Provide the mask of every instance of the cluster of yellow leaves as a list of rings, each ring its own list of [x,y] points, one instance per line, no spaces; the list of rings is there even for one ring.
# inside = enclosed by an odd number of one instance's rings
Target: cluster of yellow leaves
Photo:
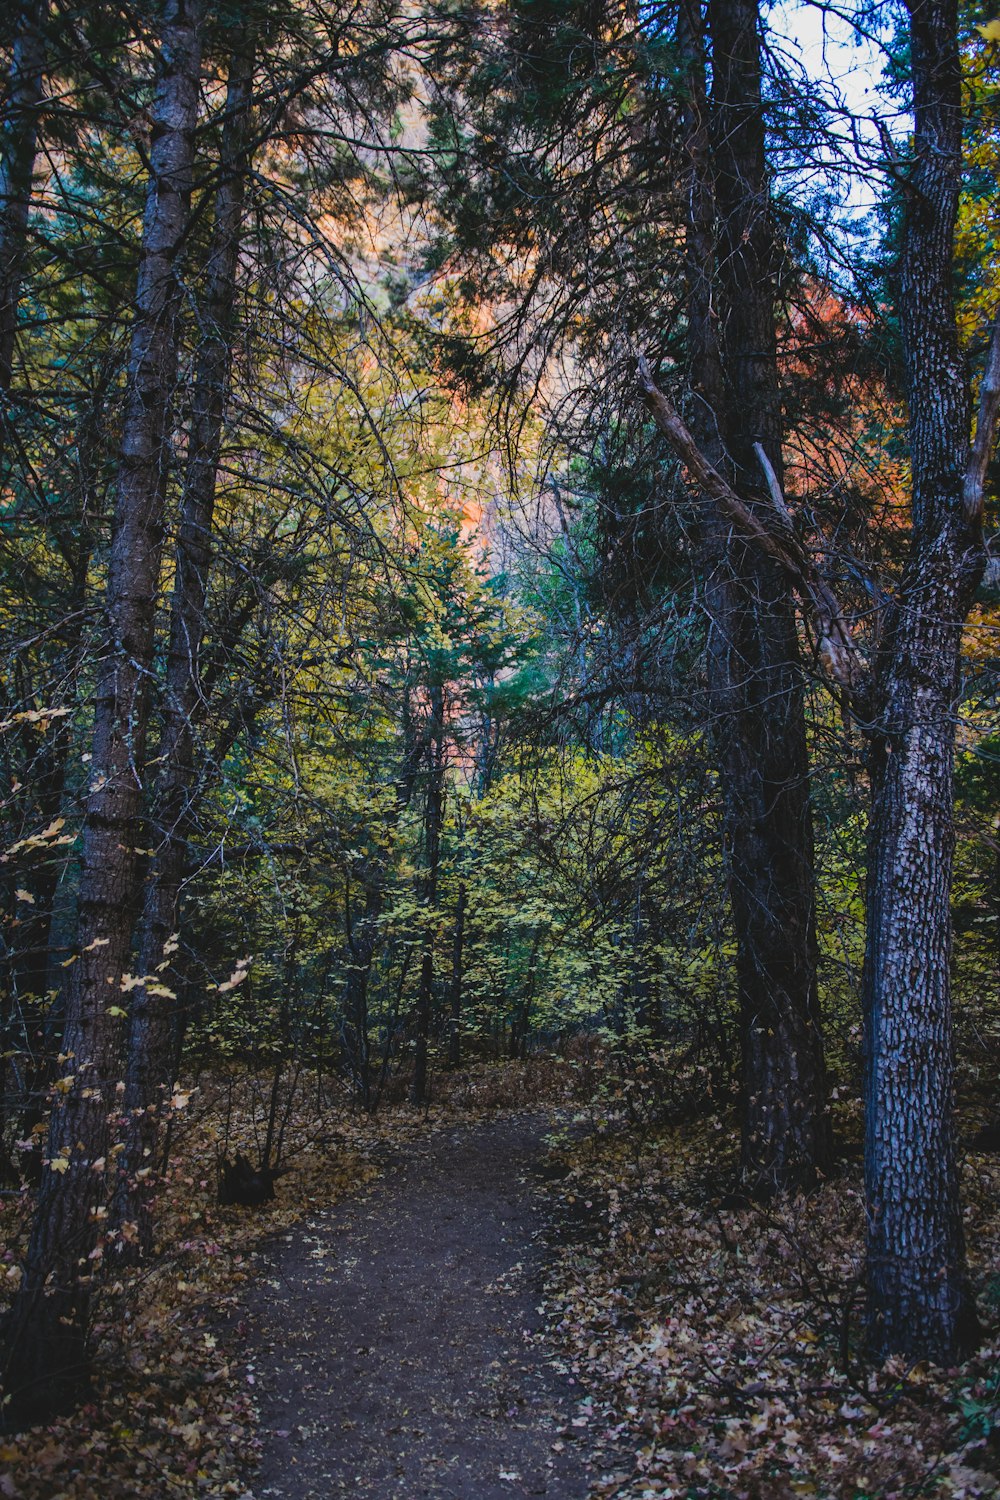
[[[0,856],[0,863],[6,862],[14,855],[30,851],[44,850],[57,846],[73,843],[74,835],[62,833],[66,820],[58,817],[38,833],[31,835],[10,845]],[[31,901],[31,896],[19,891],[18,899]]]
[[[45,727],[50,721],[68,716],[73,711],[65,707],[57,707],[38,710],[27,710],[19,712],[7,719],[0,721],[0,733],[6,732],[9,728],[22,725],[26,723]]]

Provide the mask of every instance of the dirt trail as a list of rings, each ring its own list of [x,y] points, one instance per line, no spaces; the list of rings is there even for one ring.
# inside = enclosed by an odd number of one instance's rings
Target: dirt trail
[[[506,1500],[545,1495],[550,1500],[586,1500],[591,1472],[574,1418],[576,1390],[548,1364],[537,1307],[545,1252],[540,1239],[543,1224],[532,1181],[541,1164],[548,1121],[532,1118],[443,1132],[407,1152],[366,1195],[346,1200],[265,1249],[260,1280],[241,1311],[249,1342],[244,1355],[260,1406],[263,1457],[252,1491],[261,1500],[329,1500],[345,1494],[365,1500]]]

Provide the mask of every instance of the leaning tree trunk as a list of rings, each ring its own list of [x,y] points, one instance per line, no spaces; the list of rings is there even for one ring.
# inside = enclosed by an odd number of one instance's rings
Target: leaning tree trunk
[[[199,88],[201,7],[198,0],[163,0],[157,15],[157,79],[152,115],[149,177],[128,375],[106,598],[106,650],[97,681],[91,772],[83,825],[77,959],[72,967],[63,1048],[64,1070],[56,1085],[47,1152],[22,1280],[5,1329],[6,1421],[45,1416],[72,1403],[86,1382],[88,1318],[92,1280],[100,1253],[98,1210],[103,1194],[120,1052],[116,1019],[109,1013],[123,997],[140,876],[139,867],[149,679],[153,657],[154,613],[161,563],[165,482],[169,456],[169,416],[177,366],[178,259],[188,224]]]
[[[133,993],[130,1011],[124,1102],[127,1124],[112,1212],[113,1227],[138,1224],[138,1238],[118,1241],[133,1253],[152,1247],[151,1205],[157,1177],[156,1145],[178,1053],[175,1036],[177,999],[182,979],[175,975],[179,895],[186,869],[194,798],[194,726],[204,694],[199,669],[211,559],[214,504],[232,359],[231,341],[252,112],[254,48],[249,42],[234,50],[228,83],[213,231],[206,273],[202,339],[196,361],[187,465],[181,507],[158,759],[162,767],[154,794],[154,832],[159,844],[148,874],[138,936],[137,974],[141,982]],[[142,1179],[135,1175],[144,1162],[149,1171]]]
[[[19,13],[0,138],[0,400],[6,401],[11,385],[18,309],[25,256],[32,184],[37,146],[39,110],[42,102],[45,62],[44,29],[48,8],[47,0],[28,0]],[[6,412],[0,425],[0,456],[6,447]]]
[[[909,13],[915,123],[912,166],[907,178],[899,298],[907,386],[913,510],[911,548],[899,597],[882,651],[880,714],[874,737],[864,1005],[867,1061],[865,1170],[868,1205],[868,1328],[874,1352],[949,1362],[970,1350],[977,1326],[966,1271],[953,1130],[953,1073],[949,983],[954,731],[960,676],[961,631],[983,563],[979,502],[963,503],[969,420],[967,384],[959,348],[952,294],[953,236],[960,186],[962,118],[956,7],[952,0],[913,0]]]
[[[737,962],[741,1050],[741,1176],[748,1190],[759,1194],[810,1183],[829,1163],[830,1139],[823,1050],[817,1000],[813,846],[802,678],[794,602],[776,565],[736,537],[722,518],[710,512],[703,527],[702,556],[710,634],[707,662],[715,744],[722,784]],[[759,444],[780,482],[782,423],[777,378],[774,302],[777,257],[766,174],[756,0],[710,0],[713,70],[711,131],[708,122],[700,6],[689,0],[682,10],[680,35],[687,63],[686,147],[688,162],[687,260],[690,358],[696,398],[692,424],[704,452],[750,502],[768,506],[765,476],[755,446]],[[721,316],[721,347],[716,333],[715,310]]]

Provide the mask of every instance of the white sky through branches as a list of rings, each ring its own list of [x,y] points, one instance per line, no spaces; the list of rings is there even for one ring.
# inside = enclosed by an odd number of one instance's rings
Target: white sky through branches
[[[804,77],[833,112],[827,126],[832,138],[825,162],[845,214],[850,218],[871,209],[881,196],[887,142],[909,128],[909,119],[887,87],[884,69],[887,54],[872,26],[862,35],[839,9],[802,0],[778,0],[767,13],[769,41],[781,69]]]

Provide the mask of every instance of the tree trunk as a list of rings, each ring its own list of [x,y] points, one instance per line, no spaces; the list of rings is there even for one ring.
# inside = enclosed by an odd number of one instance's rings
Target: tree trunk
[[[22,1281],[5,1330],[6,1421],[14,1423],[44,1416],[70,1405],[86,1383],[88,1312],[100,1228],[95,1211],[102,1200],[120,1050],[109,1006],[122,1000],[139,884],[143,777],[155,606],[161,563],[165,480],[169,461],[169,415],[176,373],[179,290],[176,269],[188,222],[199,90],[201,5],[197,0],[164,0],[158,15],[157,80],[152,115],[150,163],[106,597],[107,643],[97,682],[90,785],[83,822],[77,958],[71,973],[63,1049],[66,1060],[50,1122],[47,1168],[43,1172]]]
[[[64,1017],[64,1006],[48,998],[49,992],[58,990],[61,977],[51,943],[63,862],[48,858],[36,871],[29,885],[34,898],[29,920],[20,927],[18,947],[11,955],[11,992],[31,1014],[20,1136],[27,1139],[43,1118],[56,1068]],[[99,514],[101,438],[107,418],[107,383],[101,380],[77,438],[78,467],[82,476],[80,514],[85,519],[75,540],[67,539],[64,552],[71,561],[71,587],[64,606],[65,626],[62,633],[63,676],[71,683],[64,707],[79,708],[79,681],[94,540],[87,518]],[[55,721],[39,746],[38,770],[32,767],[31,781],[36,790],[39,819],[45,827],[65,811],[65,783],[75,746],[74,715]],[[37,1152],[29,1157],[31,1175],[36,1177]]]
[[[212,239],[206,272],[201,341],[196,360],[188,457],[181,507],[159,751],[162,769],[154,794],[154,832],[159,843],[147,879],[138,936],[137,974],[143,981],[132,994],[123,1105],[128,1119],[112,1215],[112,1227],[138,1222],[139,1240],[126,1242],[145,1252],[152,1246],[151,1196],[156,1184],[156,1145],[162,1113],[172,1083],[176,1057],[177,996],[181,980],[173,974],[172,955],[178,951],[179,895],[186,869],[195,790],[194,726],[204,696],[198,665],[205,632],[205,610],[212,556],[212,534],[217,475],[232,363],[231,341],[251,123],[254,49],[250,42],[234,50],[229,74]],[[150,1174],[140,1180],[135,1173],[145,1165]]]
[[[433,1005],[435,920],[443,811],[444,775],[444,694],[441,685],[429,687],[429,718],[427,736],[428,769],[425,814],[424,932],[416,1013],[415,1059],[412,1087],[412,1102],[419,1106],[427,1103],[429,1041]]]
[[[953,237],[960,181],[962,118],[956,11],[953,0],[913,0],[909,13],[915,124],[912,167],[907,180],[899,300],[907,383],[913,509],[911,547],[896,608],[883,641],[878,699],[882,711],[874,733],[864,1002],[867,1064],[865,1169],[868,1204],[868,1327],[873,1352],[952,1362],[974,1346],[977,1328],[966,1269],[955,1155],[950,997],[950,892],[952,863],[954,726],[959,688],[961,631],[983,563],[979,518],[963,508],[963,485],[968,447],[968,388],[958,343],[952,295]]]
[[[44,31],[48,8],[47,0],[27,0],[20,12],[7,87],[3,124],[0,128],[0,398],[6,399],[11,385],[18,309],[25,254],[32,185],[37,146],[39,110],[42,101],[45,60]],[[0,430],[0,457],[6,446],[6,412]]]
[[[658,965],[657,944],[651,930],[645,886],[646,870],[644,865],[636,880],[632,920],[630,927],[631,966],[632,970],[629,992],[635,1023],[644,1031],[650,1042],[657,1044],[663,1041],[664,1035],[662,995],[657,973]]]
[[[817,998],[813,850],[803,693],[794,602],[775,564],[735,538],[723,519],[710,512],[703,530],[703,562],[710,633],[707,665],[716,751],[723,790],[731,904],[736,941],[741,1049],[741,1175],[747,1189],[758,1194],[809,1184],[829,1166],[830,1148],[824,1059]],[[682,10],[681,38],[688,61],[687,147],[689,216],[687,230],[690,358],[696,399],[692,422],[704,451],[751,503],[768,504],[764,476],[753,446],[761,443],[777,476],[783,471],[774,314],[775,247],[765,166],[756,0],[710,0],[713,49],[712,123],[708,126],[701,7],[689,0]]]
[[[344,991],[343,1006],[344,1015],[343,1032],[345,1060],[351,1075],[356,1096],[365,1109],[370,1109],[372,1101],[372,1071],[369,1038],[368,1002],[371,972],[379,936],[379,920],[382,914],[384,899],[381,885],[366,881],[364,914],[355,921],[348,908],[346,929],[349,969]]]
[[[467,887],[465,881],[461,880],[458,887],[452,945],[452,967],[450,993],[450,1013],[448,1061],[451,1068],[458,1068],[461,1060],[461,1020],[464,973],[464,947],[467,900]]]
[[[21,883],[27,885],[34,900],[18,923],[16,948],[12,943],[4,977],[5,1005],[9,1007],[2,1046],[5,1058],[22,1054],[23,1089],[20,1101],[20,1136],[27,1138],[44,1113],[54,1072],[61,1017],[48,996],[50,981],[50,941],[62,863],[51,851],[28,877],[21,875]],[[38,740],[36,753],[28,761],[40,826],[49,824],[63,813],[66,771],[74,745],[71,718],[55,721]],[[28,1157],[28,1175],[34,1175],[35,1151]],[[5,1098],[5,1106],[14,1102]]]

